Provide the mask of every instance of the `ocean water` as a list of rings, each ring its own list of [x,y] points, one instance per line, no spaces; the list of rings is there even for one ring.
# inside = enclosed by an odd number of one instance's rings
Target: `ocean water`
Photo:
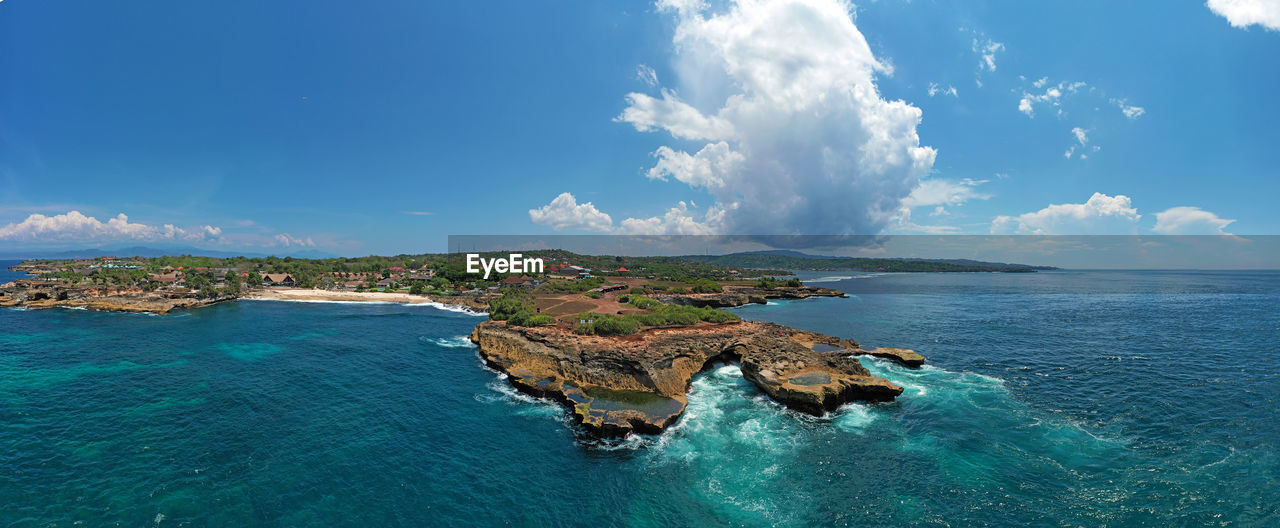
[[[866,345],[914,347],[929,358],[929,366],[912,371],[875,359],[861,360],[873,371],[907,388],[893,404],[851,404],[821,419],[787,411],[761,395],[732,365],[717,365],[696,378],[687,414],[666,434],[600,444],[578,434],[559,406],[515,393],[496,373],[482,367],[465,334],[483,318],[421,306],[240,302],[162,316],[0,309],[0,526],[378,526],[385,525],[540,526],[1061,526],[1280,526],[1280,274],[1236,272],[1058,272],[1025,275],[805,275],[852,293],[850,298],[775,302],[736,309],[743,316],[854,338]]]

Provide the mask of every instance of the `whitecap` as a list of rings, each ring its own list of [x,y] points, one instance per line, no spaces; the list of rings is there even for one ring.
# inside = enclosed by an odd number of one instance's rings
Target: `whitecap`
[[[424,303],[419,303],[405,304],[408,306],[423,306],[435,308],[440,310],[447,311],[469,315],[487,317],[489,313],[482,311],[478,311],[464,306],[447,304],[436,302],[428,302]]]
[[[845,432],[854,433],[861,433],[872,423],[876,420],[876,414],[873,413],[870,406],[865,404],[848,404],[841,407],[837,412],[835,417],[832,422],[837,428]]]
[[[836,282],[844,280],[848,280],[853,278],[853,276],[828,276],[819,278],[806,280],[805,283],[815,283]]]
[[[471,348],[476,346],[465,334],[457,336],[446,338],[422,338],[438,346],[448,348]]]

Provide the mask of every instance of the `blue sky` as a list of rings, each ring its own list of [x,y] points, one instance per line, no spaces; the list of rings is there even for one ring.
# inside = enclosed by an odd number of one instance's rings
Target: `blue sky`
[[[441,251],[450,234],[625,233],[1064,233],[1278,233],[1280,114],[1280,8],[1275,1],[1010,3],[800,0],[780,2],[559,2],[334,4],[309,2],[53,2],[0,1],[0,246],[11,249],[173,244],[264,253],[312,250],[335,254]]]

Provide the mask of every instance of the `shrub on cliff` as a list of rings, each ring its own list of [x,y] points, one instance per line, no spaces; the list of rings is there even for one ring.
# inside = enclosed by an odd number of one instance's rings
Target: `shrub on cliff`
[[[556,323],[552,316],[537,314],[532,314],[528,312],[522,311],[511,315],[507,321],[509,325],[529,327],[542,326]]]
[[[633,317],[621,317],[610,315],[597,315],[592,325],[595,334],[602,336],[611,336],[635,334],[641,329],[642,325],[640,321]]]
[[[723,287],[718,283],[709,279],[696,279],[691,286],[691,291],[695,293],[718,293],[723,291]]]
[[[498,298],[490,301],[490,319],[495,320],[508,320],[517,313],[523,312],[530,315],[536,312],[533,302],[532,296],[527,293],[520,291],[510,291],[502,295]]]
[[[663,303],[651,298],[637,295],[630,297],[629,301],[635,308],[645,310],[663,306]]]

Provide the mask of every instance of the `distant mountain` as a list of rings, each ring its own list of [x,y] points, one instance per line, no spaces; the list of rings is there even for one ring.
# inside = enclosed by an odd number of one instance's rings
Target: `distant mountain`
[[[69,250],[39,250],[17,251],[0,253],[0,259],[17,260],[34,258],[51,259],[69,259],[92,258],[103,256],[127,257],[131,256],[150,257],[185,255],[204,256],[218,258],[226,258],[239,256],[257,258],[274,255],[281,257],[289,256],[297,258],[330,258],[334,256],[316,250],[286,251],[269,253],[255,253],[205,249],[193,247],[173,246],[150,247],[146,246],[120,246],[114,247],[107,246],[103,247]]]
[[[681,258],[722,266],[761,269],[875,271],[900,272],[1030,272],[1057,269],[1053,267],[980,261],[967,259],[862,258],[856,257],[817,256],[789,250],[774,250],[737,253],[717,256],[701,255],[689,255]]]

